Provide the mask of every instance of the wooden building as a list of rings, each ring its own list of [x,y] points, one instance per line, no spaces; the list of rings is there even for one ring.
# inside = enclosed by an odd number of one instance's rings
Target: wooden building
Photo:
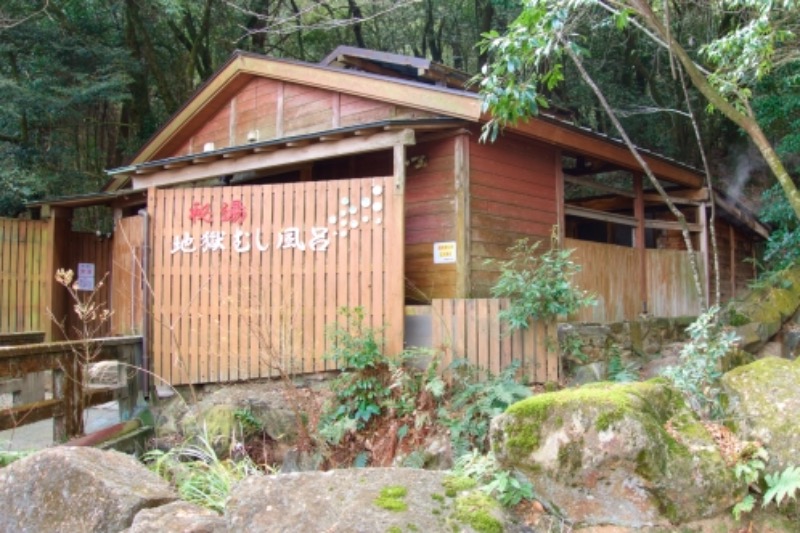
[[[553,117],[541,116],[506,129],[493,144],[478,141],[486,119],[478,95],[464,89],[464,74],[426,60],[341,46],[318,65],[237,52],[139,151],[128,166],[109,171],[110,183],[94,200],[117,208],[115,243],[128,264],[141,265],[150,295],[134,295],[143,281],[112,272],[114,291],[126,317],[115,328],[122,334],[129,324],[149,324],[156,369],[175,383],[245,379],[273,372],[281,363],[314,372],[331,364],[318,361],[326,346],[325,325],[334,322],[339,306],[365,306],[371,325],[386,324],[389,349],[401,349],[405,306],[447,299],[487,298],[497,274],[486,260],[506,257],[506,249],[522,237],[549,241],[555,225],[562,246],[573,248],[584,269],[578,283],[600,295],[601,304],[578,317],[585,320],[611,321],[635,318],[644,312],[664,316],[696,313],[700,308],[679,226],[623,144]],[[649,152],[644,157],[688,221],[707,293],[710,269],[709,220],[712,200],[701,172]],[[715,222],[724,299],[735,294],[753,274],[753,264],[743,262],[768,232],[753,216],[718,193]],[[190,369],[167,371],[170,362],[189,352],[207,358]],[[291,353],[291,362],[277,360]]]

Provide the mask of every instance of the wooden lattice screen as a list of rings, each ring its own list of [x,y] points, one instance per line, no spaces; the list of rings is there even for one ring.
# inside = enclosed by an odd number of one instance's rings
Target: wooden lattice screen
[[[369,324],[375,327],[386,325],[386,335],[402,335],[403,289],[402,194],[393,194],[392,178],[366,178],[362,179],[255,186],[158,190],[150,201],[153,229],[153,344],[154,372],[173,384],[223,382],[275,376],[279,368],[292,372],[315,372],[333,368],[332,362],[322,358],[329,348],[325,328],[337,320],[337,308],[361,306],[367,311]],[[387,339],[387,343],[397,345],[397,339]]]
[[[46,272],[51,242],[47,221],[0,218],[0,333],[43,331],[49,327],[50,320],[47,315],[50,288],[49,281],[53,273]]]

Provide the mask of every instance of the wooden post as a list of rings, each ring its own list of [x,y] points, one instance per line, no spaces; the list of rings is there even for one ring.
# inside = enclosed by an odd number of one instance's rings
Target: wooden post
[[[562,154],[560,150],[556,150],[554,154],[555,160],[554,164],[555,180],[556,210],[556,222],[558,226],[558,237],[559,247],[563,249],[565,233],[565,223],[564,186],[564,180],[562,158]]]
[[[53,420],[53,443],[60,443],[67,440],[66,416],[67,410],[66,402],[64,401],[66,380],[63,368],[57,368],[52,370],[52,390],[53,398],[62,401],[60,409]],[[62,355],[61,359],[63,363],[64,359]]]
[[[66,318],[69,311],[66,289],[54,280],[56,271],[61,268],[71,268],[72,265],[67,264],[70,226],[71,220],[71,210],[57,207],[51,207],[47,233],[50,240],[50,249],[45,262],[47,283],[46,288],[48,302],[47,306],[53,318],[48,315],[48,323],[44,328],[46,335],[46,341],[50,342],[65,339],[64,334],[54,320],[62,321]]]
[[[469,135],[465,133],[454,138],[454,172],[456,199],[455,210],[456,226],[455,230],[456,236],[456,298],[468,298],[471,291],[471,281],[470,220],[470,175],[469,152]]]
[[[395,210],[388,222],[391,226],[389,235],[391,244],[386,254],[387,282],[391,285],[387,292],[386,313],[388,325],[387,350],[389,355],[398,354],[402,351],[404,339],[405,277],[405,191],[406,171],[405,167],[406,153],[405,144],[396,144],[393,150],[393,166],[394,186],[391,193],[395,196]]]
[[[710,279],[710,268],[711,260],[709,246],[709,236],[708,219],[706,205],[703,201],[697,209],[697,221],[701,226],[701,230],[699,236],[699,245],[702,264],[704,295],[706,306],[710,305],[710,287],[711,283]]]
[[[633,183],[635,196],[634,201],[634,214],[637,224],[635,230],[635,247],[638,252],[640,271],[640,282],[639,286],[640,296],[640,300],[642,303],[642,308],[641,312],[646,314],[648,311],[648,290],[647,267],[647,258],[645,238],[645,217],[644,208],[643,181],[641,173],[633,176]]]

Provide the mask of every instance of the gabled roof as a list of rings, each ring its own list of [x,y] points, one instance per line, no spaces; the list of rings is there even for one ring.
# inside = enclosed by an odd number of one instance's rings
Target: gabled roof
[[[480,98],[474,93],[445,85],[457,85],[458,71],[421,59],[340,46],[319,65],[270,57],[238,51],[208,80],[134,156],[128,168],[171,157],[170,149],[175,149],[190,131],[197,130],[208,115],[219,109],[238,91],[255,77],[263,77],[342,93],[426,111],[441,117],[460,119],[475,123],[487,122],[490,117],[483,112]],[[620,142],[551,117],[540,116],[508,128],[512,132],[556,146],[570,152],[586,154],[634,171],[640,168],[627,148]],[[655,174],[670,182],[690,187],[700,187],[703,181],[701,173],[697,170],[649,152],[645,157]],[[107,189],[116,187],[113,179]]]

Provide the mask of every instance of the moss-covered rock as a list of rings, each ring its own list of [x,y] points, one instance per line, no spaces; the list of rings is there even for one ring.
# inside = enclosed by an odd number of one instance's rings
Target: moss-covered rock
[[[750,292],[743,300],[731,303],[725,310],[722,315],[731,326],[735,326],[742,348],[752,353],[756,353],[769,339],[779,331],[784,321],[793,316],[800,306],[800,266],[788,269],[775,276],[768,282]]]
[[[783,470],[786,466],[800,464],[800,365],[797,360],[793,362],[785,359],[769,357],[735,369],[723,375],[721,382],[726,400],[727,419],[732,420],[735,431],[740,439],[760,441],[770,454],[769,470]]]
[[[538,395],[513,405],[502,416],[495,419],[492,426],[492,444],[498,458],[505,467],[519,469],[529,477],[540,497],[547,500],[573,522],[587,524],[609,524],[632,527],[676,524],[717,514],[733,505],[744,489],[722,458],[712,438],[687,407],[681,395],[664,381],[658,379],[642,383],[620,384],[601,383],[563,391]]]

